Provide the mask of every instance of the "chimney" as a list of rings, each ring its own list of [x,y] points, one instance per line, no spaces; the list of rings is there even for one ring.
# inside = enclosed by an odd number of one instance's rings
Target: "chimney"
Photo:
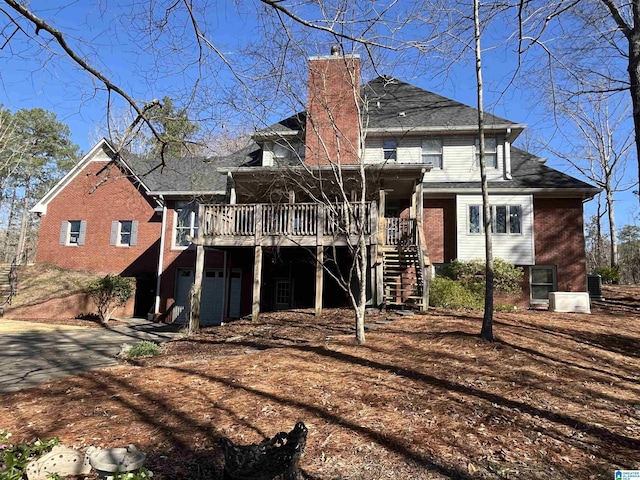
[[[326,165],[330,163],[349,164],[357,164],[360,152],[359,137],[360,67],[359,55],[341,55],[339,47],[333,46],[330,56],[309,57],[309,64],[305,163],[312,165]]]

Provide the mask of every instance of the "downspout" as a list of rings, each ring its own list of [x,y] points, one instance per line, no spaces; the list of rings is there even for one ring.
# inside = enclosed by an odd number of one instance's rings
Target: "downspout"
[[[507,128],[504,145],[504,178],[507,180],[512,180],[511,167],[511,155],[510,157],[511,149],[511,144],[509,140],[511,133],[511,128]]]
[[[164,255],[166,226],[167,208],[165,199],[161,196],[160,196],[163,206],[161,227],[160,246],[160,250],[158,264],[157,275],[156,292],[154,312],[159,314],[160,306],[160,293],[161,283],[163,271]]]

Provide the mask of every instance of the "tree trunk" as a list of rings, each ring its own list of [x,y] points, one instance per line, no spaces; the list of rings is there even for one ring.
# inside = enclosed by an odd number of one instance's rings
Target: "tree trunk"
[[[617,241],[617,237],[615,221],[613,195],[610,186],[607,182],[606,193],[606,198],[608,213],[608,217],[610,232],[610,266],[618,271],[619,268],[618,250]]]
[[[630,93],[632,102],[633,110],[634,131],[636,148],[638,175],[640,181],[640,26],[640,6],[638,1],[633,1],[633,18],[635,27],[627,36],[629,43],[629,63],[628,70],[630,78]],[[640,203],[640,194],[638,198]]]
[[[484,313],[481,334],[481,338],[487,341],[493,341],[493,280],[494,276],[493,265],[491,219],[485,159],[484,117],[483,102],[483,85],[481,55],[481,42],[479,10],[479,0],[474,0],[474,30],[477,85],[478,113],[479,150],[479,163],[481,178],[481,185],[483,204],[483,220],[485,240],[485,298]]]
[[[366,278],[367,256],[366,243],[363,234],[359,243],[360,251],[360,257],[356,260],[358,261],[357,272],[358,289],[359,289],[357,301],[354,305],[356,320],[356,342],[359,346],[365,343],[365,332],[364,327],[366,303]]]
[[[13,188],[12,193],[10,204],[9,214],[5,233],[4,244],[4,262],[11,262],[10,247],[10,243],[11,231],[13,223],[15,216],[15,211],[16,197],[17,193],[15,188]]]
[[[30,176],[27,176],[25,180],[25,189],[24,194],[19,236],[16,254],[18,264],[23,264],[23,259],[25,247],[27,230],[30,198],[31,191],[30,190]]]

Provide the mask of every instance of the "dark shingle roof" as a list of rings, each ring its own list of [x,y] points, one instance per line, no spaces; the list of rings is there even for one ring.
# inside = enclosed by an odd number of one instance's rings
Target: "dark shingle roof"
[[[229,155],[212,157],[191,157],[169,158],[165,160],[165,166],[161,168],[159,158],[150,156],[127,155],[125,161],[151,192],[224,192],[226,188],[226,176],[217,169],[221,167],[230,167],[249,166],[258,162],[260,153],[258,145],[252,141],[248,146]]]
[[[476,108],[461,103],[388,76],[381,76],[361,86],[362,108],[368,112],[368,128],[373,129],[391,129],[402,128],[408,130],[420,127],[451,127],[475,127],[478,121]],[[291,134],[303,129],[306,121],[306,112],[299,112],[283,120],[257,132],[256,136],[269,135],[282,135]],[[485,123],[488,129],[493,125],[520,125],[516,123],[485,112]]]
[[[361,93],[364,103],[368,107],[369,121],[369,127],[382,129],[402,127],[408,129],[419,127],[466,127],[478,125],[478,112],[475,108],[401,81],[392,77],[382,76],[369,82],[362,87]],[[485,124],[489,127],[493,125],[518,125],[513,122],[485,112]]]

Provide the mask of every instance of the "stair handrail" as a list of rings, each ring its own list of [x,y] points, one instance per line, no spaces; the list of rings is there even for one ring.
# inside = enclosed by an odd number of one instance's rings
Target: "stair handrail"
[[[426,241],[424,237],[424,232],[417,220],[414,226],[416,244],[418,253],[417,257],[418,257],[419,266],[422,277],[422,303],[421,310],[427,310],[429,302],[429,291],[430,277],[428,269],[430,262],[427,249],[426,248]]]

